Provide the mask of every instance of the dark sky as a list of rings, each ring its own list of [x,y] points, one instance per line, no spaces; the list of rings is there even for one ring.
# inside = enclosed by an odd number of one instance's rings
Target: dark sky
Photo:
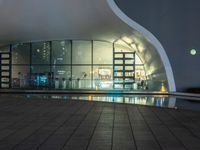
[[[200,1],[198,0],[143,0],[115,0],[120,8],[125,13],[131,18],[138,23],[143,26],[155,35],[164,47],[171,63],[175,78],[175,80],[178,91],[183,90],[187,88],[194,87],[200,87]],[[190,55],[190,49],[193,48],[197,49],[197,55],[193,56]]]

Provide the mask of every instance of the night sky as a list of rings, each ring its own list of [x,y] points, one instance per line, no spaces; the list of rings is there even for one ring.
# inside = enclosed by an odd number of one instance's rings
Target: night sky
[[[169,58],[174,74],[176,85],[178,91],[185,90],[188,88],[200,87],[200,0],[153,0],[149,1],[145,0],[128,0],[124,1],[120,0],[115,0],[120,8],[125,13],[131,18],[147,29],[156,36],[161,43],[165,49]],[[197,50],[197,54],[194,56],[190,55],[190,50],[194,48]]]

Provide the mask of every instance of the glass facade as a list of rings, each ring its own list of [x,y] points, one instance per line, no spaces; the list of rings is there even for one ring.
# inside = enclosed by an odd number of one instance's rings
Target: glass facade
[[[114,75],[119,75],[123,74],[123,69],[128,70],[124,75],[133,77],[131,80],[135,82],[128,88],[134,90],[143,89],[146,81],[146,76],[143,63],[137,55],[133,51],[130,47],[123,46],[118,43],[116,44],[100,41],[93,41],[71,40],[64,40],[62,41],[37,42],[31,43],[14,44],[11,46],[12,62],[12,77],[11,75],[12,83],[12,88],[37,89],[64,89],[68,90],[75,89],[85,89],[104,90],[108,90],[113,89]],[[128,59],[124,60],[116,59],[113,58],[115,52],[117,52],[116,57],[122,58],[123,52],[128,53],[126,55]],[[114,72],[114,64],[117,64],[116,69],[122,72]],[[134,54],[135,58],[134,60],[129,58],[129,54],[130,51],[130,56]],[[124,64],[128,65],[123,68],[123,66],[119,64]],[[123,81],[121,77],[118,82]],[[132,71],[134,67],[135,71]],[[121,85],[119,88],[123,88]]]

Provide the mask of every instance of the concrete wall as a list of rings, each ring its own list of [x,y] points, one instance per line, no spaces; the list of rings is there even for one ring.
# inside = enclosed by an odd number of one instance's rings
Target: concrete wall
[[[145,0],[128,0],[124,1],[120,0],[115,0],[120,9],[127,15],[135,21],[143,26],[156,36],[164,47],[171,63],[175,79],[176,86],[178,91],[183,91],[191,87],[200,87],[200,25],[200,0],[153,0],[149,1]],[[197,49],[197,55],[194,56],[190,55],[190,49],[193,48]]]

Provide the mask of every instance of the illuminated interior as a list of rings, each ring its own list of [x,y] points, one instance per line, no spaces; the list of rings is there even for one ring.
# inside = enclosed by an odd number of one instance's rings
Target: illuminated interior
[[[59,89],[68,90],[72,89],[101,90],[112,90],[116,89],[129,90],[148,90],[148,80],[143,62],[142,61],[134,49],[122,40],[119,40],[114,43],[103,41],[95,41],[73,40],[67,40],[63,41],[58,41],[26,43],[13,44],[3,51],[6,52],[11,53],[12,57],[11,64],[12,79],[11,88],[28,89]],[[116,55],[119,59],[124,53],[128,53],[127,57],[129,57],[129,53],[134,54],[134,59],[122,60],[113,58],[115,52],[120,53]],[[124,67],[127,71],[124,75],[130,77],[124,80],[122,77],[123,73],[123,65],[128,65]],[[113,75],[119,77],[115,80],[119,83],[115,87]],[[119,71],[120,72],[114,71],[114,63]],[[124,86],[122,85],[131,81],[132,82]],[[130,68],[134,68],[134,70],[130,71]]]
[[[34,2],[27,0],[28,1],[7,3],[6,0],[1,10],[2,18],[9,18],[2,23],[0,42],[0,54],[2,63],[1,84],[1,88],[36,89],[58,89],[69,90],[73,89],[98,90],[142,90],[161,91],[161,85],[168,91],[176,91],[173,74],[170,63],[164,49],[159,41],[148,31],[125,15],[117,6],[113,0],[99,1],[94,2],[90,0],[82,1],[79,0],[75,2],[74,0],[62,1],[52,1],[50,4],[48,0]],[[12,7],[13,14],[11,17],[7,10]],[[39,5],[42,11],[35,12]],[[30,13],[23,13],[28,9]]]

